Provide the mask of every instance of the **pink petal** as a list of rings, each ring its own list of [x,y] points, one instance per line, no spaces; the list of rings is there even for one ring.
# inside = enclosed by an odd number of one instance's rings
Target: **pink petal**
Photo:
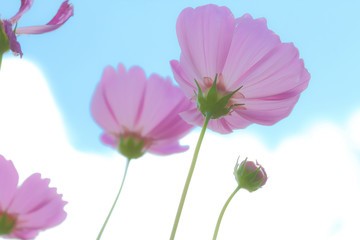
[[[107,96],[105,87],[107,83],[112,81],[112,79],[117,79],[117,73],[111,66],[106,67],[102,76],[102,79],[95,91],[91,104],[91,112],[93,117],[98,124],[107,132],[114,132],[114,133],[118,132],[121,127],[116,118],[112,108],[109,103],[109,100]]]
[[[119,64],[118,71],[116,77],[113,76],[106,79],[104,83],[104,90],[106,98],[108,99],[109,105],[113,112],[117,120],[123,128],[132,130],[134,132],[141,132],[141,126],[136,127],[136,122],[141,114],[143,108],[142,106],[144,103],[144,94],[146,86],[146,77],[144,71],[139,67],[133,67],[127,72],[122,64]]]
[[[14,24],[19,21],[19,20],[25,12],[27,12],[31,7],[33,3],[33,0],[21,0],[21,5],[19,10],[13,17],[9,19],[12,23],[13,24]]]
[[[307,87],[310,77],[310,75],[304,67],[303,59],[299,59],[298,51],[293,44],[288,43],[279,45],[273,49],[256,64],[233,85],[244,85],[240,92],[247,98],[258,98],[267,97],[275,95],[279,95],[291,97],[301,93]]]
[[[180,116],[188,123],[197,126],[202,127],[205,119],[201,112],[196,108],[193,108],[193,109],[180,113]],[[222,119],[211,119],[208,124],[207,128],[220,133],[224,134],[231,133],[232,129],[224,118],[220,118]]]
[[[176,26],[178,39],[182,52],[182,57],[180,60],[180,65],[182,66],[184,60],[191,69],[186,70],[190,81],[197,77],[197,81],[203,81],[203,79],[198,77],[209,77],[213,79],[217,73],[221,73],[223,69],[228,53],[232,39],[235,23],[234,17],[229,9],[225,7],[219,7],[215,5],[205,5],[195,9],[189,8],[184,9],[179,15]]]
[[[58,195],[40,208],[34,211],[24,215],[20,215],[18,219],[19,224],[15,226],[20,229],[36,229],[43,230],[57,225],[64,221],[67,215],[63,209],[66,204],[62,199],[62,195]]]
[[[195,79],[201,79],[201,77],[195,75],[197,74],[190,71],[192,70],[189,70],[185,72],[184,69],[186,67],[182,67],[178,61],[174,60],[173,59],[170,63],[173,73],[174,77],[176,81],[184,92],[187,97],[191,98],[195,96],[194,91],[197,92],[197,87],[194,80]],[[191,76],[195,76],[196,77],[192,80]],[[183,66],[185,62],[186,61],[182,61]]]
[[[142,129],[142,134],[145,136],[156,139],[163,139],[177,136],[179,138],[185,135],[193,127],[182,120],[178,113],[187,110],[192,104],[184,95],[180,88],[173,86],[169,78],[165,80],[156,74],[152,74],[147,82],[142,113],[141,117],[139,119],[137,128]]]
[[[9,46],[14,55],[20,55],[22,58],[23,54],[21,50],[21,47],[12,28],[12,23],[8,20],[3,20],[1,22],[3,26],[5,34],[7,35],[9,42]]]
[[[101,141],[105,144],[110,146],[114,148],[117,148],[119,143],[120,138],[116,138],[112,135],[105,133],[101,135]]]
[[[12,162],[7,160],[1,155],[0,156],[0,212],[7,210],[9,205],[13,198],[17,190],[18,180],[18,174]]]
[[[48,32],[53,31],[60,27],[74,14],[73,5],[69,4],[68,5],[68,0],[67,0],[62,3],[57,13],[52,20],[45,25],[34,26],[30,27],[21,27],[16,29],[16,34],[40,34]]]
[[[240,18],[236,19],[237,24],[234,32],[233,39],[224,68],[223,73],[226,87],[230,90],[235,89],[246,83],[242,80],[249,70],[274,48],[281,43],[278,36],[267,28],[266,20],[262,18],[254,20],[249,14],[246,14]]]
[[[292,97],[279,100],[249,99],[245,99],[241,102],[245,103],[246,110],[236,110],[238,114],[239,114],[244,118],[250,121],[258,124],[267,125],[272,125],[289,115],[300,96],[298,95]]]
[[[151,146],[148,150],[148,152],[155,154],[162,155],[168,155],[170,154],[183,152],[189,149],[189,147],[187,146],[181,146],[177,141],[175,142],[170,142],[167,140],[163,141],[156,142],[158,143],[156,144]]]
[[[58,196],[55,188],[49,188],[48,185],[50,181],[49,179],[41,179],[40,174],[36,173],[27,178],[24,182],[19,188],[15,195],[13,200],[10,205],[8,209],[9,213],[27,214],[28,213],[34,211],[41,208],[45,205],[50,201]]]
[[[11,234],[3,236],[6,238],[16,238],[24,240],[28,240],[33,239],[38,235],[39,231],[40,230],[28,229],[18,229],[20,230],[13,231]]]

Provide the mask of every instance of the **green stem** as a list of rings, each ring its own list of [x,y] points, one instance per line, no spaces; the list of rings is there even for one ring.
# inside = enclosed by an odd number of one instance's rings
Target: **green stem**
[[[3,53],[0,52],[0,69],[1,71],[1,67],[2,61]]]
[[[101,240],[100,239],[105,228],[110,217],[117,202],[119,197],[124,184],[124,183],[127,173],[130,161],[130,159],[128,159],[126,165],[122,181],[121,186],[115,200],[107,217],[98,235],[97,240]]]
[[[204,124],[197,143],[192,161],[185,184],[182,194],[180,202],[178,208],[176,217],[174,222],[170,240],[173,240],[175,236],[178,225],[183,207],[187,193],[189,186],[193,173],[197,159],[201,145],[203,139],[205,134],[206,129],[210,119],[211,115],[207,115],[209,116],[206,116]]]
[[[223,207],[218,219],[216,227],[214,232],[213,239],[214,240],[216,240],[218,233],[219,229],[222,219],[222,218],[227,207],[230,202],[236,193],[240,190],[241,186],[239,184],[238,186],[230,196]]]

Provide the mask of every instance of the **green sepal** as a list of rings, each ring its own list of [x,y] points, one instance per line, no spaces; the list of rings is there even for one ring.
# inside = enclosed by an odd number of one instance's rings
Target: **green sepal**
[[[6,235],[12,232],[12,231],[14,227],[16,222],[16,218],[14,218],[10,216],[6,213],[2,213],[2,215],[0,215],[0,236],[2,235]]]
[[[220,118],[229,114],[232,108],[241,105],[245,104],[233,104],[228,106],[230,100],[233,95],[243,87],[240,87],[234,91],[222,97],[218,92],[217,87],[217,79],[218,75],[216,73],[213,83],[208,91],[205,96],[200,86],[195,78],[195,82],[198,89],[198,93],[195,92],[197,107],[201,113],[205,116],[210,116],[211,119],[216,119]]]
[[[140,138],[140,139],[136,137],[132,136],[129,136],[125,137],[121,137],[120,139],[120,143],[118,147],[119,152],[129,159],[136,159],[142,156],[145,152],[144,150],[145,140]]]

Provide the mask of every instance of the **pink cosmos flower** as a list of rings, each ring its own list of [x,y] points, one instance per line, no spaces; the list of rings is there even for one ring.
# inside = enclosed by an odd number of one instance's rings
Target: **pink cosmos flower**
[[[16,35],[27,34],[39,34],[49,32],[55,30],[64,24],[73,14],[73,5],[68,4],[68,0],[64,1],[60,7],[57,13],[50,22],[45,25],[34,26],[30,27],[21,27],[17,28],[17,26],[13,31],[13,26],[15,26],[20,19],[24,13],[28,11],[33,3],[33,0],[21,0],[21,5],[19,11],[11,18],[7,20],[1,20],[1,27],[6,35],[8,39],[10,48],[14,54],[22,56],[23,54],[21,50],[20,44],[17,42]]]
[[[2,156],[0,154],[0,236],[7,238],[28,239],[33,239],[37,236],[39,231],[58,225],[66,218],[66,212],[62,209],[66,203],[62,199],[62,195],[57,194],[56,189],[48,187],[50,179],[41,179],[40,174],[36,173],[27,178],[22,185],[18,188],[18,174],[12,162],[7,160]]]
[[[183,93],[179,87],[173,86],[169,78],[165,79],[155,74],[152,75],[147,79],[143,70],[139,67],[132,67],[127,72],[123,65],[119,64],[117,70],[109,66],[105,68],[101,81],[97,87],[92,100],[91,107],[92,116],[105,132],[102,136],[102,141],[106,144],[118,149],[124,155],[131,159],[140,157],[146,151],[157,154],[170,154],[185,151],[189,147],[180,146],[178,142],[180,138],[187,134],[194,127],[182,120],[178,113],[190,108],[192,104]]]
[[[188,97],[195,102],[199,91],[195,79],[205,96],[217,76],[216,87],[220,97],[236,91],[229,101],[227,106],[232,110],[226,115],[217,119],[210,119],[209,128],[220,133],[230,133],[234,129],[244,128],[253,123],[265,125],[271,125],[288,116],[299,98],[301,92],[307,88],[310,76],[304,65],[303,60],[299,58],[299,53],[292,43],[282,43],[278,35],[268,29],[265,18],[253,19],[248,13],[236,19],[228,8],[214,5],[205,5],[195,9],[189,8],[184,9],[179,15],[176,26],[177,34],[181,50],[180,61],[174,60],[170,62],[175,79]],[[195,108],[180,114],[186,121],[192,124],[200,126],[204,121],[204,116]]]

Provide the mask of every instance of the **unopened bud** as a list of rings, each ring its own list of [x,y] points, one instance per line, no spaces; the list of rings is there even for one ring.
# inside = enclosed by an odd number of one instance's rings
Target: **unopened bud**
[[[240,187],[246,189],[250,192],[251,192],[255,191],[261,187],[266,183],[267,179],[267,175],[263,167],[256,162],[257,163],[251,161],[247,161],[247,158],[239,164],[237,161],[235,168],[234,169],[234,174],[237,181]]]

